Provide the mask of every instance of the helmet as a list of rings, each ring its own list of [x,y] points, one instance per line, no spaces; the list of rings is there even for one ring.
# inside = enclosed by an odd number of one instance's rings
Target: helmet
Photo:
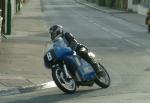
[[[49,34],[51,35],[51,39],[53,40],[59,35],[63,34],[63,27],[60,25],[54,25],[52,26],[51,26],[49,30]]]

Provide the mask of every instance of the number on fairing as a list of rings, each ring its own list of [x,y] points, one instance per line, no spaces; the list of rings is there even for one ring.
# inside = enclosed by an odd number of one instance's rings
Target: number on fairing
[[[47,56],[48,60],[51,61],[52,59],[51,53],[49,52],[48,51]]]

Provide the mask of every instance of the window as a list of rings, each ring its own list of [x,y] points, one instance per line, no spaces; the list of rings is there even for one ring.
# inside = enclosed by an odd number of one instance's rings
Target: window
[[[150,0],[141,0],[141,5],[143,5],[145,7],[150,7]]]

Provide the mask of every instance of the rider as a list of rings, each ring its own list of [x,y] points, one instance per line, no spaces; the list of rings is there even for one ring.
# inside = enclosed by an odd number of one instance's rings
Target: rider
[[[94,69],[98,75],[100,73],[102,72],[99,70],[99,66],[88,54],[88,52],[84,52],[80,50],[83,46],[84,47],[87,49],[87,47],[77,42],[77,41],[74,36],[70,33],[66,32],[64,32],[63,27],[60,25],[53,25],[53,26],[49,28],[49,33],[51,36],[52,41],[55,42],[56,39],[61,36],[62,37],[64,41],[67,45],[68,46],[73,50],[76,51],[77,54],[91,64]]]
[[[148,21],[150,18],[150,7],[147,12],[147,16],[146,19],[145,24],[148,25]]]
[[[148,28],[148,32],[150,32],[150,7],[147,12],[147,15],[145,20],[145,24],[146,24]]]

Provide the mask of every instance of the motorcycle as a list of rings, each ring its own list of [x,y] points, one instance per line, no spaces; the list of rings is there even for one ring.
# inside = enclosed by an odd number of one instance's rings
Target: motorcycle
[[[150,34],[150,16],[147,16],[145,20],[145,25],[146,23],[148,31]]]
[[[47,68],[52,70],[52,77],[54,81],[58,88],[62,90],[64,92],[70,94],[70,93],[74,93],[79,86],[93,86],[94,82],[95,83],[102,88],[106,88],[109,87],[111,82],[110,77],[107,71],[104,66],[100,63],[97,64],[99,64],[99,68],[103,73],[98,75],[94,70],[92,66],[86,61],[82,58],[74,51],[69,47],[68,48],[61,37],[58,37],[60,38],[56,41],[54,43],[50,49],[45,53],[44,58],[44,63]],[[88,55],[95,60],[95,54],[91,52],[88,51]],[[83,47],[82,46],[81,51],[87,51],[87,48]]]

